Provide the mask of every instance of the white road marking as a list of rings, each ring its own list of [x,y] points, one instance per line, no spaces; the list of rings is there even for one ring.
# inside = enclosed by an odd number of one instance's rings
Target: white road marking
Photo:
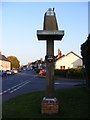
[[[70,83],[67,83],[69,82],[63,83],[56,82],[53,84],[57,85],[61,84],[66,85],[77,85],[79,83],[72,83],[74,82]]]
[[[8,90],[4,90],[4,91],[0,93],[0,95],[2,95],[7,92],[11,93],[13,92],[11,91],[16,91],[17,90],[28,83],[32,81],[25,81],[23,82],[22,82],[12,87],[7,89]],[[14,89],[15,87],[16,89]],[[18,88],[16,88],[16,87],[17,87]],[[12,90],[13,89],[15,90]],[[9,92],[9,91],[10,91],[11,92]]]
[[[28,83],[32,81],[27,80],[29,81],[25,81],[18,84],[12,87],[7,89],[8,90],[4,90],[4,91],[0,93],[0,95],[2,95],[7,92],[12,93],[13,91],[12,89],[14,89],[14,92],[15,91],[21,88],[22,87]],[[30,79],[33,79],[37,77],[38,76],[33,76],[35,77]],[[17,89],[15,90],[14,88],[15,88]],[[32,76],[31,74],[30,76]],[[25,83],[25,84],[24,85],[24,83]],[[16,87],[17,87],[18,88],[16,88]]]
[[[22,82],[21,83],[14,86],[9,89],[12,89],[26,82],[26,81]]]
[[[8,91],[10,90],[9,88]]]
[[[23,84],[15,89],[9,92],[12,93],[24,86],[30,82],[32,81],[29,81],[27,82],[24,84]]]
[[[2,91],[0,94],[1,95],[2,95]]]
[[[6,90],[2,92],[0,94],[1,95],[7,92]]]
[[[61,84],[63,83],[61,83],[55,82],[54,84],[56,85]]]
[[[4,91],[2,92],[5,93],[8,91],[6,90]]]

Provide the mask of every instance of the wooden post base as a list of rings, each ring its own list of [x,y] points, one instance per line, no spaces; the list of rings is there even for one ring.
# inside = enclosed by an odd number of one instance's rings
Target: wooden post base
[[[44,114],[52,114],[60,112],[59,111],[59,104],[57,99],[55,98],[46,98],[44,97],[42,101],[41,108],[41,113]]]

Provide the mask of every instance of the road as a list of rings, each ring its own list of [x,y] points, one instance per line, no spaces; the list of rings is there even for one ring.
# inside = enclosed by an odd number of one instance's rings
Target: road
[[[17,74],[11,76],[3,77],[2,82],[2,91],[0,91],[0,96],[2,96],[2,102],[4,102],[8,100],[9,99],[22,94],[31,92],[36,91],[40,91],[45,90],[46,86],[46,82],[45,78],[40,78],[38,74],[35,73],[35,71],[30,70],[32,71],[23,71]],[[55,89],[60,89],[64,88],[77,87],[73,85],[82,84],[83,84],[83,81],[81,80],[65,79],[61,79],[61,78],[57,80],[55,80]]]

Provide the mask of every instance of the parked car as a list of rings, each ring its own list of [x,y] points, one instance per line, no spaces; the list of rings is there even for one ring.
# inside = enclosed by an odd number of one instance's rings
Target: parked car
[[[15,74],[19,72],[17,71],[19,70],[15,69],[13,70]]]
[[[39,74],[42,75],[46,75],[46,70],[42,69],[44,70],[40,70]]]
[[[18,72],[21,72],[21,68],[18,68]]]
[[[7,76],[7,74],[4,70],[0,70],[0,75],[1,77],[6,76]]]
[[[7,75],[14,75],[14,71],[12,70],[8,70],[6,71]]]

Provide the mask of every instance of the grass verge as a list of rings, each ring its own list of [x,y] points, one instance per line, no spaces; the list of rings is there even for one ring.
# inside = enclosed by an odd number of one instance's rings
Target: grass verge
[[[55,92],[55,96],[59,101],[59,103],[60,107],[59,112],[58,114],[50,115],[42,115],[41,112],[41,103],[42,99],[44,96],[44,92],[35,92],[22,95],[16,97],[11,99],[6,102],[2,104],[2,115],[3,119],[6,118],[88,118],[88,93],[86,89],[84,88],[74,88],[70,89],[64,89],[56,90]]]

